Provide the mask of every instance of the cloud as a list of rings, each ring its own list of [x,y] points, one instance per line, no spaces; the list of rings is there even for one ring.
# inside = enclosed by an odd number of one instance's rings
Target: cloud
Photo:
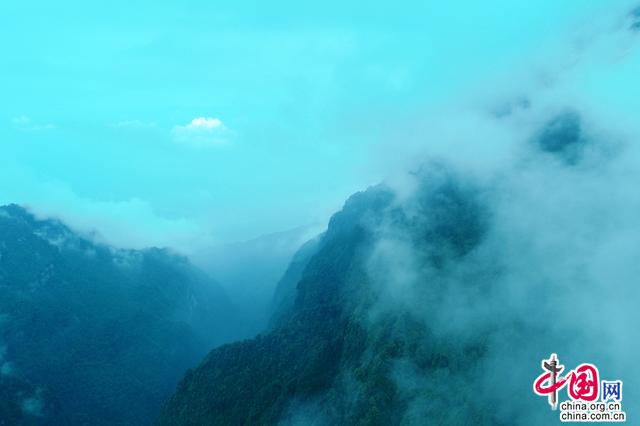
[[[168,217],[158,214],[148,202],[139,198],[109,201],[97,200],[78,196],[68,188],[54,183],[48,183],[43,186],[52,197],[45,197],[27,205],[36,215],[45,218],[51,217],[59,219],[81,233],[94,239],[117,247],[141,249],[152,246],[161,247],[169,247],[186,254],[195,248],[209,244],[209,236],[198,223],[184,217]]]
[[[640,156],[632,140],[620,141],[615,132],[609,134],[595,131],[598,121],[576,111],[554,113],[529,118],[540,125],[536,128],[524,127],[517,143],[522,146],[507,164],[497,164],[480,176],[452,155],[446,168],[428,167],[411,177],[416,180],[411,188],[401,188],[388,220],[371,230],[378,240],[369,263],[369,275],[380,295],[368,325],[373,332],[386,323],[386,315],[410,315],[424,325],[431,337],[422,341],[421,354],[436,348],[450,358],[448,368],[426,368],[410,356],[398,360],[392,367],[394,381],[403,399],[410,400],[404,421],[419,424],[419,418],[441,418],[442,407],[461,405],[454,413],[471,418],[479,412],[499,424],[550,424],[553,414],[531,393],[531,382],[538,373],[539,360],[556,351],[569,366],[588,361],[598,364],[605,377],[620,377],[630,384],[624,409],[635,416],[640,408],[634,395],[639,374],[635,359],[639,349],[634,326],[639,319],[635,304],[640,294],[636,284],[640,269],[637,260],[640,253],[634,239],[640,226],[637,214],[640,197],[633,189],[640,176]],[[465,360],[465,349],[480,347],[483,355],[470,359],[472,368],[456,370],[456,360]],[[440,423],[460,423],[451,419]]]
[[[21,129],[26,130],[36,131],[41,130],[47,130],[52,129],[55,127],[53,124],[49,123],[44,124],[34,123],[32,119],[25,115],[19,115],[21,116],[14,117],[11,121],[15,126]]]
[[[173,138],[176,143],[200,147],[207,147],[223,145],[229,142],[231,132],[223,122],[219,118],[207,117],[196,117],[189,123],[185,125],[176,125],[172,131]]]
[[[573,106],[598,119],[596,125],[606,124],[609,129],[626,133],[640,133],[640,126],[636,117],[640,102],[634,82],[640,60],[639,40],[636,33],[628,31],[628,14],[617,9],[592,18],[592,25],[579,25],[563,32],[543,49],[532,51],[504,69],[500,68],[491,76],[473,81],[463,92],[455,93],[444,103],[426,103],[417,110],[393,120],[387,120],[388,125],[379,136],[380,142],[369,150],[370,167],[393,179],[401,178],[399,172],[407,169],[414,170],[427,155],[433,158],[455,158],[456,164],[487,170],[509,161],[523,134],[541,124],[534,122],[546,112]]]
[[[223,128],[224,126],[221,120],[217,118],[210,118],[200,117],[192,120],[191,123],[186,126],[189,129],[198,129],[202,128],[211,129]]]
[[[637,96],[630,96],[640,54],[626,28],[597,35],[585,49],[569,49],[571,61],[552,55],[544,66],[536,63],[532,75],[543,69],[549,77],[542,85],[517,76],[486,86],[515,89],[503,104],[494,93],[482,93],[483,99],[428,112],[389,137],[389,145],[380,160],[395,164],[389,184],[396,196],[385,221],[368,226],[377,241],[366,266],[378,299],[364,322],[371,336],[390,326],[389,316],[410,317],[429,331],[423,340],[408,342],[420,348],[390,364],[389,373],[406,408],[401,424],[422,424],[426,418],[436,423],[464,423],[464,419],[497,424],[555,424],[556,415],[530,389],[541,359],[556,351],[570,367],[586,361],[597,363],[606,378],[620,378],[626,381],[625,409],[631,418],[640,412],[637,395],[639,372],[636,360],[640,348],[636,337],[639,263],[638,236],[640,198],[633,184],[640,179],[640,129],[636,120],[627,118],[638,110]],[[427,356],[446,360],[443,366],[423,363]]]
[[[24,206],[39,218],[54,218],[60,220],[76,231],[97,241],[118,247],[138,249],[154,246],[161,247],[170,247],[184,254],[188,254],[212,243],[212,234],[205,229],[205,225],[189,218],[170,216],[159,213],[153,205],[143,198],[135,197],[107,200],[79,195],[69,186],[63,182],[41,176],[26,167],[22,167],[8,159],[0,159],[0,181],[12,181],[17,183],[13,186],[0,189],[0,204],[16,203]]]

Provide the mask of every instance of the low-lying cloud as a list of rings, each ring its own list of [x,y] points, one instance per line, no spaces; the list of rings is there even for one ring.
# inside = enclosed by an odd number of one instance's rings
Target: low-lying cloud
[[[624,86],[616,85],[615,76],[637,64],[637,45],[625,46],[625,54],[612,62],[608,56],[629,33],[613,32],[592,43],[597,49],[581,51],[580,63],[558,74],[554,84],[526,94],[527,102],[510,103],[500,110],[451,113],[432,135],[424,125],[424,139],[440,139],[434,144],[415,145],[409,167],[416,172],[387,181],[396,194],[393,219],[372,229],[378,240],[369,262],[370,276],[380,296],[367,325],[375,329],[386,315],[409,313],[429,330],[430,339],[421,343],[427,351],[449,351],[450,366],[425,369],[408,357],[396,361],[391,375],[403,399],[410,401],[402,422],[416,425],[429,418],[451,423],[479,415],[497,424],[543,425],[558,418],[532,391],[533,380],[540,372],[540,360],[555,352],[570,369],[584,361],[598,364],[603,378],[625,380],[624,408],[629,418],[640,415],[637,390],[640,374],[635,355],[640,350],[635,326],[640,320],[636,306],[640,298],[636,277],[640,276],[640,248],[637,241],[640,230],[640,196],[635,187],[640,178],[640,158],[638,124],[625,118],[636,113],[638,103],[627,98]],[[611,92],[607,94],[585,87],[581,93],[567,75],[590,82],[593,72]],[[457,371],[455,358],[463,359],[471,348],[481,348],[479,362]],[[398,214],[413,226],[398,226]]]
[[[0,176],[5,175],[17,180],[15,185],[6,187],[0,192],[0,204],[16,203],[25,207],[41,219],[52,218],[60,220],[81,234],[96,241],[124,248],[140,249],[153,246],[160,247],[170,247],[184,254],[188,254],[208,246],[214,241],[211,231],[206,225],[188,218],[166,216],[157,212],[152,205],[142,199],[134,197],[122,200],[103,200],[84,197],[79,195],[63,182],[47,179],[26,168],[0,161]]]

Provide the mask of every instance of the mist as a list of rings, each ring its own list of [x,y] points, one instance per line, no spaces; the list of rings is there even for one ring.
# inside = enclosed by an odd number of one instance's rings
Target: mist
[[[391,418],[405,425],[470,423],[532,425],[556,423],[558,414],[531,390],[542,360],[555,352],[568,370],[585,361],[598,365],[603,379],[625,381],[623,407],[630,420],[640,415],[638,350],[640,251],[640,84],[640,5],[627,1],[508,2],[497,0],[487,3],[397,3],[385,10],[375,5],[365,8],[333,3],[309,10],[286,1],[276,5],[202,5],[186,8],[161,4],[145,23],[132,17],[155,5],[126,5],[72,19],[73,2],[30,21],[39,31],[12,23],[4,40],[6,77],[0,86],[15,102],[0,107],[0,206],[0,286],[0,382],[13,418],[78,423],[94,418],[135,424],[184,422],[237,419],[295,426],[335,424],[355,419],[364,424]],[[18,4],[1,7],[10,16],[31,16]],[[53,368],[40,355],[44,347],[61,367]],[[66,371],[80,371],[71,387]]]
[[[630,86],[619,87],[615,79],[627,69],[637,69],[638,47],[632,43],[633,13],[614,30],[590,41],[597,48],[581,50],[571,67],[551,74],[553,83],[535,90],[530,87],[496,110],[448,111],[432,133],[428,125],[420,126],[426,143],[413,151],[412,173],[398,173],[386,181],[396,198],[389,221],[371,227],[377,242],[369,261],[369,273],[379,295],[368,320],[370,330],[378,329],[388,315],[401,316],[407,314],[423,323],[429,335],[422,343],[425,351],[437,351],[437,344],[458,354],[447,366],[426,372],[409,359],[395,361],[393,377],[408,406],[401,423],[418,424],[431,417],[450,424],[474,417],[474,413],[489,413],[497,424],[538,425],[557,421],[557,412],[550,412],[530,388],[539,373],[539,361],[556,352],[568,369],[585,361],[598,364],[603,379],[622,378],[626,383],[624,402],[629,418],[638,414],[637,391],[638,381],[636,325],[640,320],[636,307],[640,296],[636,280],[640,271],[640,248],[638,244],[640,196],[635,187],[640,178],[637,122],[630,119],[640,106],[625,95]],[[572,87],[587,74],[596,74],[608,89],[606,106],[601,94],[586,86]],[[468,351],[482,347],[481,363],[465,363]],[[415,236],[415,227],[398,226],[398,214],[425,232]],[[623,55],[612,60],[621,43],[626,44]],[[498,101],[476,102],[487,106]]]
[[[206,248],[241,241],[311,223],[325,223],[351,193],[397,174],[428,148],[430,155],[455,147],[466,131],[493,131],[489,128],[455,128],[445,125],[452,115],[502,111],[545,86],[548,99],[557,98],[551,87],[564,86],[562,98],[579,97],[585,86],[592,98],[600,95],[611,100],[609,84],[616,83],[597,74],[612,61],[625,60],[634,22],[629,1],[555,2],[516,5],[500,0],[485,4],[404,2],[400,5],[363,8],[335,4],[340,16],[282,1],[267,10],[253,2],[234,5],[200,5],[200,12],[173,5],[156,6],[152,20],[136,19],[147,14],[147,6],[138,3],[125,20],[117,11],[132,6],[117,3],[99,11],[82,11],[70,0],[57,7],[41,7],[36,18],[29,20],[29,5],[7,4],[3,63],[6,75],[1,88],[12,101],[0,108],[0,132],[2,148],[0,202],[24,204],[41,217],[56,217],[84,234],[94,234],[113,246],[128,248],[167,246],[189,255]],[[627,93],[612,100],[634,102],[632,65],[617,73],[618,85],[627,85]],[[496,151],[479,146],[464,161],[492,161]],[[597,60],[584,71],[584,50]],[[611,36],[629,30],[612,48]]]
[[[397,424],[425,424],[426,419],[442,424],[480,423],[531,425],[559,423],[557,413],[531,391],[533,381],[542,372],[539,361],[556,352],[568,370],[586,361],[598,365],[603,380],[625,380],[624,409],[630,419],[639,414],[637,390],[640,371],[635,360],[640,349],[637,337],[640,262],[640,195],[635,187],[640,178],[640,127],[635,116],[640,109],[638,86],[624,76],[638,71],[637,8],[601,16],[590,26],[561,39],[549,52],[484,85],[499,93],[479,87],[436,112],[429,108],[402,121],[382,136],[379,160],[371,164],[387,175],[381,190],[390,192],[394,200],[381,217],[372,216],[361,223],[376,241],[366,260],[367,276],[376,298],[372,304],[365,298],[357,302],[367,312],[364,324],[368,336],[384,333],[401,336],[415,355],[393,360],[389,374],[403,404]],[[324,416],[331,411],[328,395],[305,401],[292,401],[280,425],[331,425]],[[345,407],[367,394],[350,371],[342,371],[332,388]],[[420,323],[424,334],[413,343],[416,333],[413,321]],[[377,347],[367,347],[364,353],[375,354]],[[427,353],[432,365],[423,365]]]

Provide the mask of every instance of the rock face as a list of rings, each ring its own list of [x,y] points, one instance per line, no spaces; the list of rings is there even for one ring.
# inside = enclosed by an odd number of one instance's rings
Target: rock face
[[[213,347],[231,339],[230,317],[233,313],[225,294],[218,285],[184,259],[161,249],[120,250],[91,242],[55,220],[38,220],[18,205],[0,206],[0,386],[3,396],[0,417],[7,424],[90,424],[95,425],[148,424],[184,372]]]

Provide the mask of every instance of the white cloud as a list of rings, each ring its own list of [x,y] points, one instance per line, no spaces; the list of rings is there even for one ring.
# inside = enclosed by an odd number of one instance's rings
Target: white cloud
[[[152,246],[161,247],[170,247],[181,253],[186,254],[202,245],[208,245],[212,237],[200,224],[183,217],[167,217],[157,212],[151,204],[141,198],[134,198],[115,201],[106,201],[80,197],[68,188],[60,184],[45,182],[42,190],[53,195],[33,202],[22,203],[40,218],[57,218],[85,236],[118,247],[140,249]],[[54,195],[59,198],[59,201],[53,200]]]
[[[192,219],[180,216],[168,215],[158,212],[153,204],[139,197],[106,200],[78,195],[70,186],[62,182],[45,178],[32,170],[14,163],[9,159],[0,158],[0,181],[17,182],[14,186],[6,186],[0,189],[0,205],[16,203],[25,207],[39,218],[57,218],[82,235],[97,241],[121,248],[141,249],[149,246],[170,247],[183,254],[208,246],[215,240],[211,230],[204,224]],[[2,363],[2,346],[0,346],[0,366]],[[4,319],[0,313],[0,325]]]
[[[217,118],[210,118],[200,117],[192,120],[191,123],[186,126],[189,129],[198,129],[202,128],[211,129],[223,128],[225,127],[221,120]]]
[[[191,122],[185,125],[176,125],[172,131],[173,138],[176,143],[184,144],[201,147],[222,145],[228,143],[231,132],[219,118],[209,117],[198,117],[191,120]]]

